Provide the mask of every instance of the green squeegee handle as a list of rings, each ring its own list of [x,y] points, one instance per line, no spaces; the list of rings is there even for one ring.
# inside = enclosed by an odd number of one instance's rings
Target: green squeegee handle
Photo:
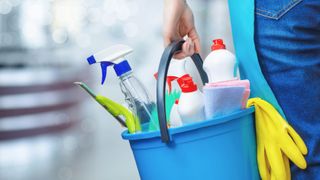
[[[158,70],[157,91],[157,106],[158,116],[160,128],[162,142],[167,143],[169,143],[171,139],[168,129],[167,124],[166,118],[165,103],[166,80],[168,70],[170,62],[174,54],[180,51],[181,51],[183,43],[186,41],[182,40],[180,41],[173,42],[167,47],[166,47],[162,55],[159,66]],[[208,78],[204,70],[203,69],[203,62],[199,54],[195,53],[191,57],[200,75],[203,84],[204,84],[208,82]]]

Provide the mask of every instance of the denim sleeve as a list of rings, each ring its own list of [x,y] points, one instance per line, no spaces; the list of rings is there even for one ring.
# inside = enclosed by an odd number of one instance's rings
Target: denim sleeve
[[[292,179],[305,179],[320,180],[320,0],[256,0],[255,5],[255,43],[259,61],[262,71],[267,81],[274,93],[287,118],[288,122],[293,126],[302,137],[308,146],[309,152],[307,156],[308,168],[305,170],[300,170],[296,167],[292,165]]]

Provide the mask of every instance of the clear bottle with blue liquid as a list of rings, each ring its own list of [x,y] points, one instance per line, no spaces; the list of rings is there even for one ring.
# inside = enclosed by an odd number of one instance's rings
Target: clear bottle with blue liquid
[[[146,89],[140,81],[133,75],[133,71],[128,62],[123,56],[130,54],[133,50],[129,46],[123,45],[116,45],[94,54],[86,59],[91,66],[91,64],[100,63],[101,68],[102,72],[102,79],[101,84],[104,84],[107,74],[107,68],[112,65],[114,69],[118,77],[119,77],[121,90],[125,97],[125,100],[129,108],[138,118],[141,124],[150,122],[152,117],[151,113],[155,107],[155,103],[150,97]]]
[[[154,107],[155,109],[155,104],[151,99],[148,92],[147,93],[146,89],[140,81],[140,80],[135,77],[131,68],[127,60],[123,61],[114,65],[114,69],[120,81],[120,87],[122,92],[125,96],[125,100],[131,110],[136,114],[139,119],[141,124],[143,124],[151,121],[152,116],[151,114],[153,110]]]

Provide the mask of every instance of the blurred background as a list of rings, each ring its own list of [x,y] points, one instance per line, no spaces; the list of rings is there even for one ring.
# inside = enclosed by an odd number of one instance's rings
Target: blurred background
[[[101,107],[71,82],[82,81],[87,83],[96,91],[120,103],[124,103],[124,98],[120,91],[117,79],[113,72],[108,73],[107,82],[102,87],[100,83],[101,74],[99,65],[88,66],[85,58],[97,51],[118,43],[127,44],[135,50],[128,58],[133,68],[136,76],[143,82],[154,98],[155,82],[153,75],[156,71],[163,50],[162,31],[162,0],[13,0],[0,0],[0,180],[74,180],[139,179],[133,156],[128,143],[121,138],[121,133],[124,129]],[[233,51],[227,1],[223,0],[188,0],[189,4],[194,13],[196,25],[201,38],[202,48],[201,56],[205,57],[209,52],[212,39],[217,38],[223,38],[229,50]],[[193,73],[192,64],[187,65]]]

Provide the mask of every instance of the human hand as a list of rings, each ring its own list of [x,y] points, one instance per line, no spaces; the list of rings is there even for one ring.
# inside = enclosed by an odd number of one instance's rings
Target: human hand
[[[183,37],[187,36],[186,42],[182,45],[182,51],[174,55],[174,58],[179,59],[186,58],[184,57],[191,56],[194,52],[199,53],[200,51],[200,41],[194,23],[193,13],[188,5],[185,0],[165,0],[164,7],[164,24],[163,28],[164,42],[165,46],[169,45],[173,41],[177,40],[181,40]]]

